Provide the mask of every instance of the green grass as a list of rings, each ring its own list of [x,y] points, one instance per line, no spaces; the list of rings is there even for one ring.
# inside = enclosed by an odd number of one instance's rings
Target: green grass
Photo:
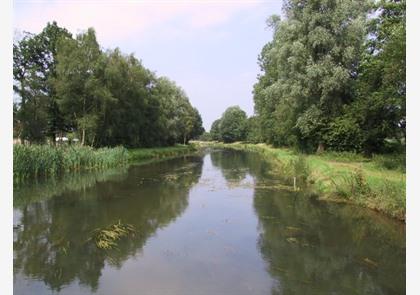
[[[129,149],[129,161],[131,162],[146,161],[144,160],[157,159],[175,157],[177,156],[189,154],[197,150],[194,145],[176,145],[174,146],[167,147],[145,148],[141,148]]]
[[[229,148],[256,152],[270,159],[276,159],[275,170],[282,178],[286,176],[290,178],[295,177],[301,182],[306,181],[312,191],[322,200],[326,200],[352,203],[378,211],[397,219],[405,220],[406,192],[405,155],[380,155],[369,158],[353,153],[346,153],[328,152],[318,155],[307,155],[299,154],[290,149],[282,148],[274,148],[265,144],[246,144],[242,143],[224,144],[214,143],[198,143],[207,146]]]
[[[128,153],[126,149],[122,147],[110,148],[103,148],[95,149],[90,147],[77,145],[65,146],[35,145],[14,145],[13,150],[13,174],[15,183],[38,177],[47,177],[56,176],[62,173],[85,170],[99,170],[124,165],[128,162]]]

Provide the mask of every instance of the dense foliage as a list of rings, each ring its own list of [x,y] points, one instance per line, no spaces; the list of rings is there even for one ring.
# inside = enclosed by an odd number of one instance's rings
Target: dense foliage
[[[239,106],[234,106],[226,109],[221,118],[213,122],[212,127],[211,125],[210,135],[213,140],[224,141],[222,142],[228,143],[245,140],[247,135],[247,117],[245,111],[241,110]]]
[[[385,152],[392,141],[402,147],[405,143],[405,0],[382,0],[375,3],[363,0],[305,0],[287,0],[284,6],[285,19],[281,20],[279,16],[273,16],[267,21],[274,31],[273,40],[264,46],[258,61],[263,72],[254,87],[254,98],[256,115],[253,138],[279,146],[294,146],[306,151],[321,151],[325,148],[341,151],[353,151],[369,153]]]
[[[96,146],[112,146],[121,145],[135,147],[170,145],[177,143],[186,143],[190,139],[197,137],[204,131],[200,114],[190,103],[184,91],[173,82],[166,78],[157,76],[145,67],[132,55],[124,55],[118,49],[103,51],[97,42],[95,32],[92,28],[74,38],[67,30],[49,22],[41,33],[36,35],[27,33],[14,44],[14,89],[18,99],[14,106],[14,131],[16,137],[31,142],[43,143],[49,137],[53,143],[58,135],[69,135],[79,138],[81,143]]]

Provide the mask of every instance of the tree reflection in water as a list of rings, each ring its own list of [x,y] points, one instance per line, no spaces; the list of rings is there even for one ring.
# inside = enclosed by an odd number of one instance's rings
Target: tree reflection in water
[[[21,271],[25,276],[41,280],[53,290],[59,291],[62,287],[76,280],[95,291],[98,286],[98,281],[105,263],[119,268],[130,257],[138,254],[148,240],[157,230],[169,224],[182,214],[188,204],[188,194],[190,189],[200,178],[202,167],[202,157],[188,157],[175,159],[143,166],[132,166],[118,177],[96,182],[91,186],[82,184],[79,188],[55,196],[47,195],[44,201],[38,195],[35,202],[23,202],[26,193],[30,196],[30,190],[22,190],[16,197],[20,199],[16,211],[20,218],[14,229],[14,269],[15,275]],[[120,240],[117,248],[112,250],[99,250],[94,243],[88,240],[94,229],[105,227],[118,221],[134,225],[137,232],[134,238]],[[51,182],[52,187],[57,184]]]
[[[259,220],[260,235],[258,244],[262,257],[267,263],[268,272],[278,283],[271,289],[273,294],[405,294],[405,230],[404,225],[365,209],[347,205],[325,203],[310,200],[302,193],[280,190],[275,187],[276,182],[283,182],[282,177],[276,177],[269,171],[274,167],[257,154],[230,150],[224,150],[210,154],[213,165],[221,169],[223,176],[229,181],[243,180],[247,174],[252,175],[255,181],[254,196],[254,208]]]
[[[41,280],[54,291],[79,292],[72,285],[77,282],[89,288],[87,292],[111,293],[116,290],[127,290],[140,284],[151,293],[166,285],[175,294],[185,294],[189,290],[201,290],[193,293],[214,294],[222,290],[230,294],[253,294],[252,286],[263,293],[284,294],[405,294],[405,226],[370,211],[353,206],[319,202],[308,198],[303,193],[280,190],[276,184],[283,182],[280,176],[270,173],[272,166],[257,154],[224,150],[210,153],[211,165],[207,161],[202,183],[189,196],[191,188],[200,179],[204,159],[200,157],[180,158],[144,166],[133,166],[123,173],[81,180],[79,187],[74,180],[73,190],[58,191],[57,187],[52,188],[57,194],[47,194],[42,198],[42,191],[48,192],[48,187],[22,190],[16,196],[20,201],[16,203],[15,253],[14,264],[15,276],[29,286],[25,290],[46,292],[45,286],[37,287],[36,283]],[[121,240],[115,250],[99,250],[94,243],[87,241],[94,229],[108,226],[118,221],[135,226],[137,234],[134,238]],[[148,253],[147,245],[158,245],[170,242],[169,248],[179,253],[187,249],[194,254],[161,259],[159,249]],[[146,245],[147,240],[171,222],[174,226],[168,231]],[[102,288],[108,288],[113,284],[123,284],[110,291]],[[108,266],[118,268],[122,271],[108,272]],[[131,276],[133,270],[139,271],[143,277]],[[131,267],[126,268],[127,260],[134,261]],[[233,278],[246,278],[240,283]],[[135,260],[144,251],[143,259]],[[22,191],[34,198],[26,198]],[[184,214],[175,224],[174,219]],[[105,281],[98,286],[101,276]],[[183,214],[188,205],[190,210]]]
[[[271,275],[277,279],[278,284],[274,287],[271,294],[405,294],[405,235],[401,225],[391,222],[385,218],[363,209],[337,204],[325,204],[314,201],[312,203],[298,194],[261,189],[256,189],[254,197],[254,206],[259,218],[260,232],[259,247],[263,257],[268,263],[268,269]]]

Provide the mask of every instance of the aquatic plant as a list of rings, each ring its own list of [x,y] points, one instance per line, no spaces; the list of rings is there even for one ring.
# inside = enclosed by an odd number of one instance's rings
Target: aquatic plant
[[[106,250],[113,249],[117,247],[117,242],[125,237],[131,237],[135,236],[136,232],[134,226],[130,224],[123,224],[119,219],[118,222],[107,227],[102,229],[99,228],[94,230],[91,237],[87,241],[93,240],[96,246],[100,249]]]

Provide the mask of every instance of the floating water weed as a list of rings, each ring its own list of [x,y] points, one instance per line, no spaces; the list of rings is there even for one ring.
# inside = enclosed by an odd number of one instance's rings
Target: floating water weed
[[[94,229],[92,236],[89,240],[94,240],[96,246],[100,249],[109,250],[117,247],[117,242],[121,239],[125,237],[131,237],[135,236],[136,231],[133,225],[129,224],[122,224],[120,220],[116,224],[111,225],[104,229]]]

